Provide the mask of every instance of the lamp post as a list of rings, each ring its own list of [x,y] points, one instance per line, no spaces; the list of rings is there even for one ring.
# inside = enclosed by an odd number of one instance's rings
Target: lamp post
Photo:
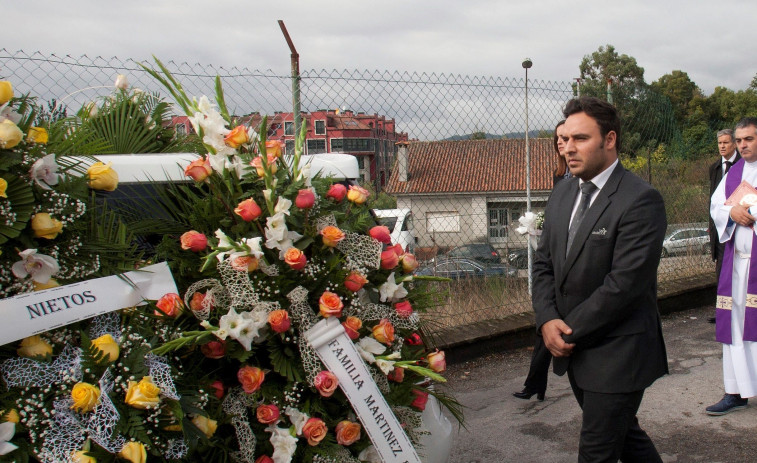
[[[532,67],[532,62],[530,58],[525,58],[522,63],[522,66],[525,70],[525,140],[526,162],[526,186],[527,212],[531,212],[531,197],[530,174],[530,158],[529,135],[529,122],[528,99],[528,69]],[[528,287],[529,295],[532,295],[532,273],[533,251],[531,243],[532,238],[530,234],[527,235],[527,252],[528,264],[527,268],[528,276]]]

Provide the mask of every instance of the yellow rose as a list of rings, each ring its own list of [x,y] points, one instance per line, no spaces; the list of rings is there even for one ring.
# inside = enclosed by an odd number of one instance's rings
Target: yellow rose
[[[11,82],[7,81],[0,81],[0,105],[7,103],[11,99],[13,98],[13,90]]]
[[[138,383],[134,381],[129,381],[125,402],[129,405],[135,408],[142,409],[153,408],[160,403],[160,388],[153,383],[151,376],[145,376]]]
[[[80,413],[86,413],[92,411],[99,402],[100,396],[100,389],[89,383],[80,382],[75,384],[70,393],[74,403],[70,408]]]
[[[7,194],[6,193],[8,184],[6,180],[2,178],[0,178],[0,197],[7,198]]]
[[[118,184],[118,174],[111,168],[112,162],[110,162],[106,165],[101,162],[96,162],[86,171],[89,179],[89,186],[95,190],[114,191]]]
[[[146,450],[143,444],[139,442],[131,441],[126,443],[118,454],[118,456],[122,458],[127,460],[132,463],[145,463],[147,459],[147,455]]]
[[[14,409],[10,409],[8,412],[4,411],[0,412],[0,419],[4,422],[9,422],[18,424],[20,418],[18,412]]]
[[[34,236],[38,238],[53,239],[62,231],[64,225],[60,221],[51,217],[49,213],[37,213],[32,217],[31,224],[32,229],[34,232]]]
[[[106,354],[108,361],[113,362],[119,357],[120,353],[120,348],[118,344],[110,334],[106,334],[93,340],[92,341],[92,345],[101,351]]]
[[[28,337],[22,340],[20,346],[17,350],[17,354],[22,357],[30,358],[37,357],[45,357],[52,354],[52,346],[40,337],[38,334],[34,336]]]
[[[11,120],[7,119],[0,123],[0,148],[10,149],[16,146],[23,138],[23,132]]]
[[[56,280],[51,278],[47,283],[39,283],[35,281],[33,281],[34,292],[35,291],[39,291],[56,287],[60,286],[60,285]]]
[[[73,453],[72,457],[71,459],[72,463],[95,463],[98,461],[94,458],[86,455],[87,451],[81,450]]]
[[[197,415],[192,419],[192,423],[199,429],[209,438],[213,436],[216,431],[217,425],[217,421],[201,415]]]
[[[48,141],[48,133],[45,128],[39,127],[30,127],[27,136],[27,141],[31,143],[46,144]]]

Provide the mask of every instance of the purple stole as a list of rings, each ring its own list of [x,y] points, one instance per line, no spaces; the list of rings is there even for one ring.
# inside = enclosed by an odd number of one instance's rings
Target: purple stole
[[[735,231],[731,238],[725,243],[725,247],[720,278],[717,290],[716,315],[716,341],[726,344],[732,344],[732,306],[733,268]],[[747,287],[743,341],[757,341],[757,234],[753,234],[752,251],[751,255]],[[733,193],[741,182],[745,162],[742,158],[730,168],[726,178],[725,193],[726,199]]]

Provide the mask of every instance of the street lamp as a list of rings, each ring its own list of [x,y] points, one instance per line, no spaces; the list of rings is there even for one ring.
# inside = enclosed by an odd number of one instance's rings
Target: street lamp
[[[532,62],[530,58],[525,58],[522,63],[522,66],[525,70],[525,139],[526,161],[526,186],[527,208],[527,212],[531,212],[531,198],[530,175],[530,158],[529,135],[529,122],[528,99],[528,69],[532,67]],[[533,251],[531,243],[532,236],[528,233],[527,238],[527,249],[528,265],[527,269],[528,275],[528,285],[529,295],[532,295],[532,273]]]

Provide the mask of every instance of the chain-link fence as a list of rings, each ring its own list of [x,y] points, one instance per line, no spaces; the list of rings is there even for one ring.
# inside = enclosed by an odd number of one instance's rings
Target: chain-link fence
[[[406,133],[410,143],[400,145],[387,161],[395,165],[385,189],[397,199],[396,223],[429,270],[455,278],[452,282],[439,284],[447,296],[434,319],[449,327],[531,311],[526,281],[526,239],[515,230],[530,201],[533,211],[542,210],[551,191],[556,158],[552,145],[552,130],[561,117],[562,106],[575,94],[571,82],[528,81],[528,100],[524,78],[486,77],[430,73],[344,70],[318,71],[301,71],[301,112],[336,110],[334,114],[374,114],[395,121],[394,131]],[[674,149],[679,138],[668,99],[645,90],[617,103],[624,119],[624,164],[653,183],[665,197],[671,231],[682,230],[667,241],[659,272],[660,295],[674,294],[714,282],[714,266],[710,258],[706,227],[708,198],[707,165],[712,160],[682,161]],[[0,49],[0,78],[11,80],[16,90],[67,107],[71,115],[84,105],[110,94],[117,74],[126,74],[132,86],[151,92],[166,93],[139,65],[153,65],[148,61],[48,55]],[[258,112],[271,115],[292,111],[292,79],[287,72],[164,61],[189,95],[213,95],[215,75],[221,76],[229,112],[240,116]],[[529,143],[524,139],[528,119]]]

